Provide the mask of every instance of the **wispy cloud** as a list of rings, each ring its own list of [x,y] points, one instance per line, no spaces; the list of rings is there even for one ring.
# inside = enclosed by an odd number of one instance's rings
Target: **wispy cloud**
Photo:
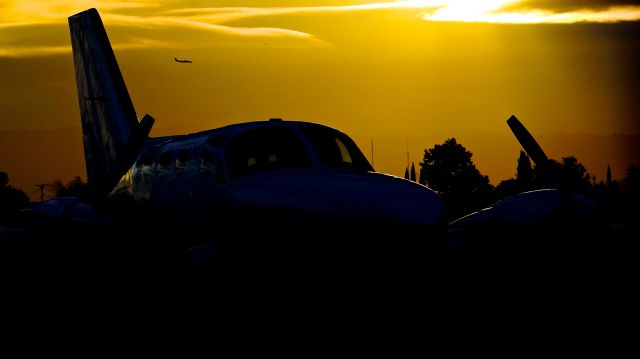
[[[433,21],[483,22],[492,23],[555,23],[640,21],[640,0],[569,0],[565,1],[549,0],[400,0],[402,1],[374,2],[368,4],[333,6],[267,7],[225,7],[169,9],[162,13],[166,16],[176,16],[193,21],[212,23],[223,23],[247,18],[309,13],[326,13],[405,9],[415,9],[423,14],[423,19]]]
[[[67,53],[71,53],[71,45],[66,45],[50,46],[40,45],[16,46],[7,45],[3,46],[0,46],[0,57],[23,57],[27,56],[32,57],[54,55]],[[172,46],[170,43],[144,38],[134,38],[128,41],[113,45],[116,50],[135,49],[166,47]]]
[[[116,25],[150,27],[181,27],[198,29],[211,31],[233,35],[246,36],[272,37],[279,36],[287,36],[312,39],[312,35],[303,32],[280,28],[260,27],[234,27],[194,20],[185,18],[161,16],[153,17],[143,17],[127,15],[113,14],[107,14],[103,16],[104,20]]]
[[[70,1],[48,0],[46,1],[32,1],[27,4],[16,2],[8,4],[0,5],[0,28],[6,28],[20,26],[58,24],[64,24],[68,16],[86,9],[92,6],[98,8],[105,22],[116,25],[153,28],[151,27],[185,27],[218,32],[230,35],[249,36],[292,36],[290,37],[313,39],[312,35],[299,31],[287,29],[267,27],[234,27],[221,25],[213,21],[202,21],[193,18],[180,16],[159,16],[150,11],[144,15],[127,14],[127,10],[145,8],[151,9],[160,6],[154,2],[146,1],[114,2],[106,1],[87,2],[83,1]]]
[[[71,0],[32,0],[30,1],[16,1],[0,2],[0,26],[4,25],[29,23],[30,24],[45,24],[60,23],[64,22],[69,15],[76,13],[91,7],[97,8],[105,12],[159,7],[156,2],[142,0],[130,1],[115,1],[103,0],[93,1]]]
[[[581,10],[596,11],[614,8],[640,6],[640,0],[554,0],[521,0],[519,1],[513,1],[502,9],[505,10],[544,10],[555,13],[575,12]]]
[[[581,2],[574,0],[567,1],[543,0],[492,0],[484,1],[462,0],[451,0],[449,5],[440,8],[423,16],[424,20],[435,21],[447,21],[526,24],[542,23],[608,22],[633,21],[640,20],[640,6],[623,6],[635,1],[620,0],[616,1],[603,1],[593,0]],[[610,6],[605,6],[607,2]]]
[[[47,43],[21,46],[11,39],[10,33],[18,28],[52,25],[66,26],[67,16],[92,7],[98,8],[107,26],[119,26],[129,28],[160,30],[174,28],[192,29],[220,35],[248,38],[279,38],[305,42],[311,44],[324,44],[316,35],[291,27],[235,26],[233,21],[250,18],[273,17],[304,14],[344,13],[382,11],[414,10],[417,17],[430,21],[447,21],[505,23],[558,23],[640,21],[640,0],[441,0],[418,0],[374,1],[364,3],[329,6],[249,7],[184,7],[185,1],[173,0],[160,4],[155,0],[110,1],[106,0],[91,1],[72,0],[0,1],[0,56],[22,56],[61,53],[68,47]],[[183,42],[175,40],[149,43],[148,47],[160,46],[171,47],[184,46]],[[252,22],[259,25],[259,19]],[[123,46],[116,41],[115,46]],[[213,40],[209,46],[216,45]]]
[[[212,33],[218,36],[207,44],[215,44],[215,39],[220,40],[219,36],[230,36],[249,38],[285,38],[317,44],[324,44],[310,34],[292,29],[272,27],[245,27],[224,25],[211,20],[206,21],[178,15],[164,15],[157,11],[161,6],[152,1],[123,1],[119,2],[103,1],[72,1],[48,0],[44,1],[16,2],[0,3],[0,56],[6,57],[35,56],[58,54],[69,51],[69,46],[58,45],[67,39],[60,39],[57,44],[51,44],[51,38],[40,40],[41,44],[35,44],[42,29],[48,26],[66,26],[67,17],[90,7],[98,8],[106,25],[135,29],[165,30],[172,28],[194,29]],[[161,47],[170,48],[183,47],[190,42],[188,38],[183,41],[154,41],[149,39],[145,42],[139,41],[123,43],[114,40],[114,47],[122,49]],[[33,38],[25,37],[28,32]]]
[[[285,15],[289,14],[312,13],[324,13],[347,12],[401,9],[435,9],[446,5],[447,1],[443,0],[403,0],[399,1],[378,2],[366,4],[333,6],[307,6],[285,7],[221,7],[199,8],[183,8],[164,11],[164,14],[174,16],[181,16],[193,19],[198,19],[202,21],[210,21],[223,22],[252,17]]]
[[[0,45],[0,57],[13,57],[36,56],[43,56],[67,53],[71,51],[71,46],[20,46]]]

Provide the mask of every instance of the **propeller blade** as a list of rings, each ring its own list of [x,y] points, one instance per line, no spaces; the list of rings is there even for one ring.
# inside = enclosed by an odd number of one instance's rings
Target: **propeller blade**
[[[548,163],[549,159],[534,138],[516,117],[513,115],[506,121],[516,138],[527,154],[537,166],[544,166]]]

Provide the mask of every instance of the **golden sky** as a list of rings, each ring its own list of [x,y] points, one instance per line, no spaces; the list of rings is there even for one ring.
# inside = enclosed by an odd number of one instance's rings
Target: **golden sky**
[[[79,117],[66,17],[93,6],[101,13],[139,116],[149,112],[157,121],[152,135],[201,130],[238,122],[274,117],[323,123],[352,135],[370,158],[370,141],[374,139],[376,169],[401,176],[408,146],[411,159],[418,162],[424,149],[453,136],[474,153],[475,164],[495,182],[513,175],[519,148],[504,122],[513,113],[537,135],[580,134],[606,136],[617,133],[640,134],[640,69],[640,0],[412,0],[402,1],[296,0],[282,1],[260,0],[85,1],[71,0],[16,1],[0,0],[0,131],[9,132],[79,127]],[[597,176],[612,156],[624,156],[624,162],[640,162],[640,155],[615,153],[609,145],[593,143],[603,149],[588,154],[570,140],[564,147],[547,150],[552,158],[575,154]],[[0,169],[12,173],[9,152],[0,153]],[[194,64],[184,65],[173,62],[174,57],[191,59]],[[42,154],[41,159],[57,154],[54,148]],[[15,175],[39,180],[36,173]],[[624,168],[614,169],[614,175],[622,176]]]

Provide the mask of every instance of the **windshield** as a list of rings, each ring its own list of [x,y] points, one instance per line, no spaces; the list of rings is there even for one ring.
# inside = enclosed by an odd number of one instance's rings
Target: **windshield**
[[[293,129],[285,127],[272,127],[256,129],[240,134],[229,143],[225,152],[225,157],[231,175],[236,178],[264,171],[305,167],[311,165],[311,159],[304,144]]]
[[[329,167],[342,168],[348,168],[366,171],[373,171],[373,169],[365,157],[358,148],[356,144],[346,135],[338,131],[325,127],[320,126],[306,125],[308,126],[301,126],[302,133],[306,136],[317,155],[321,163]]]

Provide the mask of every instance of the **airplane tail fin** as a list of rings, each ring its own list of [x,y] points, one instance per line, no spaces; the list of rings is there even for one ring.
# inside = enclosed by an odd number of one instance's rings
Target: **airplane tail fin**
[[[154,121],[148,114],[139,122],[98,11],[92,8],[69,17],[69,22],[82,126],[85,158],[89,190],[93,199],[101,199],[107,196],[134,162],[150,131]]]

